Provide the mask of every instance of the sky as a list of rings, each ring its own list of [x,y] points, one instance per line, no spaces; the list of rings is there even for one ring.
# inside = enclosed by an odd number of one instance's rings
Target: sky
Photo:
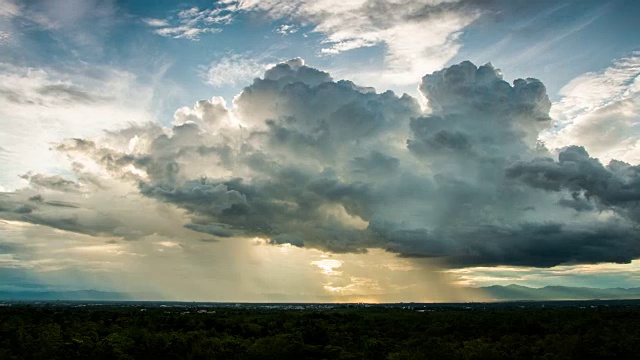
[[[481,301],[483,294],[469,289],[488,285],[634,287],[640,284],[640,31],[640,3],[632,0],[386,0],[222,0],[218,1],[0,0],[0,291],[96,289],[130,294],[131,298],[212,301],[327,301],[332,302]]]

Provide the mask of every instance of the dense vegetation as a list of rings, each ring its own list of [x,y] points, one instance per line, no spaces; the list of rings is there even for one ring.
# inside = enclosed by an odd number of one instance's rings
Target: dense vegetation
[[[195,306],[186,308],[125,306],[42,306],[15,304],[0,308],[0,359],[303,359],[621,359],[637,359],[640,352],[640,307],[635,305],[570,307],[512,306],[467,309],[461,306],[429,309],[423,312],[398,307],[344,308],[324,310],[284,311],[276,309],[224,308],[208,308],[206,313]]]

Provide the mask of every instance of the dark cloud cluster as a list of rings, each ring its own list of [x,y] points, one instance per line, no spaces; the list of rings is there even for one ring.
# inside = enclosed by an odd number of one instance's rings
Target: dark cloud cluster
[[[507,169],[507,176],[535,188],[555,192],[567,191],[572,193],[572,199],[564,201],[563,205],[572,207],[577,210],[590,211],[595,206],[602,210],[612,210],[620,213],[635,221],[640,221],[640,167],[631,165],[621,161],[614,160],[604,167],[596,158],[591,158],[583,147],[571,146],[559,152],[558,161],[548,158],[538,158],[528,162],[518,162]]]
[[[420,90],[429,102],[429,112],[421,110],[416,100],[406,94],[399,96],[390,91],[379,93],[348,81],[333,81],[329,74],[305,65],[299,58],[275,66],[243,90],[230,109],[221,98],[200,101],[192,108],[178,109],[172,129],[149,125],[108,132],[99,140],[70,139],[56,147],[74,161],[78,182],[42,175],[27,175],[33,200],[3,199],[0,217],[46,224],[46,219],[33,218],[34,210],[46,204],[35,195],[39,189],[68,193],[79,190],[79,183],[100,183],[82,163],[89,159],[114,178],[134,185],[142,196],[184,209],[190,219],[185,228],[221,239],[239,236],[259,236],[275,244],[285,243],[337,252],[360,252],[379,247],[409,257],[439,257],[452,266],[493,265],[503,264],[544,267],[567,263],[628,262],[640,256],[640,238],[638,234],[640,184],[638,167],[616,161],[604,166],[578,146],[562,150],[557,158],[538,142],[538,132],[550,125],[549,102],[544,85],[536,79],[517,79],[510,85],[490,63],[479,67],[466,61],[423,77]],[[84,232],[80,217],[54,227]],[[103,232],[127,228],[106,222],[92,231]],[[86,209],[68,207],[77,215]]]
[[[29,174],[31,173],[23,175],[19,177],[23,179],[28,180],[30,185],[35,188],[42,188],[55,190],[67,192],[71,192],[78,191],[79,186],[76,182],[65,179],[63,177],[56,175],[52,176],[48,176],[43,174]]]
[[[433,112],[429,115],[412,119],[410,125],[414,137],[408,141],[408,148],[414,152],[430,157],[437,154],[488,157],[500,157],[509,152],[515,157],[526,153],[536,144],[538,133],[548,125],[550,119],[548,114],[551,106],[544,85],[536,79],[518,79],[511,85],[502,79],[502,75],[490,63],[476,68],[469,60],[423,77],[419,89],[428,100]]]

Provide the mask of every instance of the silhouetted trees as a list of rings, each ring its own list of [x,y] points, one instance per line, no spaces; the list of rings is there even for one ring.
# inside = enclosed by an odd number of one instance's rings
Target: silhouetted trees
[[[394,308],[349,308],[320,311],[283,311],[259,309],[218,308],[215,313],[197,313],[197,309],[157,308],[141,309],[135,306],[90,307],[31,306],[15,305],[0,308],[0,359],[263,359],[267,360],[308,359],[365,359],[369,360],[476,359],[637,359],[640,352],[640,309],[631,307],[605,308],[520,308],[514,307],[468,310],[458,308],[427,312]]]

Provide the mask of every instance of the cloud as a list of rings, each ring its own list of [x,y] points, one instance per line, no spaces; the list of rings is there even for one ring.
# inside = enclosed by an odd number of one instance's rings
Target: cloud
[[[427,156],[441,152],[466,155],[473,153],[478,156],[503,156],[505,152],[511,150],[518,154],[525,152],[536,144],[539,131],[549,126],[549,109],[551,105],[544,86],[538,79],[516,79],[512,86],[503,80],[501,74],[490,63],[478,68],[470,62],[466,61],[423,77],[420,89],[433,111],[429,116],[418,117],[411,120],[410,125],[414,137],[408,141],[408,148],[415,153],[423,153]]]
[[[73,181],[68,180],[56,175],[52,176],[48,176],[43,174],[28,174],[30,173],[20,176],[23,179],[28,180],[30,185],[35,188],[42,188],[66,192],[70,192],[77,191],[79,185]]]
[[[17,3],[13,0],[2,0],[0,3],[3,6],[0,6],[0,17],[13,17],[18,15],[20,11],[20,8]]]
[[[166,27],[170,26],[168,21],[163,19],[147,18],[143,18],[142,21],[147,25],[151,27]]]
[[[12,192],[0,193],[0,218],[11,222],[28,223],[69,232],[93,236],[104,241],[116,239],[131,240],[139,240],[147,236],[159,235],[186,239],[195,236],[202,238],[202,231],[198,233],[184,227],[183,211],[157,203],[138,194],[134,184],[128,184],[103,173],[98,175],[78,163],[74,165],[76,181],[72,181],[59,176],[49,176],[41,174],[28,174],[24,176],[29,182],[30,186]],[[141,207],[146,211],[140,212]]]
[[[214,97],[210,100],[201,100],[196,103],[193,108],[183,107],[178,109],[174,114],[174,125],[181,125],[189,123],[194,123],[203,128],[209,128],[214,129],[221,126],[230,125],[230,113],[226,106],[226,101],[221,97]]]
[[[184,211],[182,231],[207,234],[216,238],[257,237],[272,245],[288,244],[336,253],[360,253],[379,248],[410,258],[438,258],[450,267],[507,265],[549,267],[561,264],[625,263],[640,257],[636,227],[640,218],[637,208],[638,168],[616,160],[605,167],[579,146],[561,150],[558,159],[539,142],[539,133],[551,126],[550,102],[542,82],[529,78],[506,82],[499,70],[488,64],[479,67],[467,61],[423,76],[420,88],[430,107],[425,113],[411,96],[375,91],[346,80],[334,81],[329,73],[307,66],[300,58],[277,64],[242,90],[229,108],[220,97],[197,102],[193,108],[179,108],[172,128],[148,125],[107,132],[100,138],[67,140],[54,147],[76,165],[74,183],[42,175],[27,175],[32,186],[21,193],[6,194],[1,217],[13,221],[30,222],[88,234],[102,234],[131,239],[149,236],[149,228],[115,215],[97,217],[94,201],[72,196],[75,191],[92,200],[91,189],[108,189],[98,180],[104,177],[135,191],[136,197]],[[34,196],[43,190],[63,192],[68,198],[37,200]],[[60,205],[52,201],[67,201],[76,207],[64,207],[68,215],[55,217],[49,208]],[[375,284],[358,278],[352,287],[375,289]],[[326,285],[351,295],[349,283]]]
[[[200,36],[207,33],[216,33],[222,31],[223,26],[230,24],[234,19],[234,15],[237,5],[237,1],[219,1],[214,3],[214,7],[207,9],[201,9],[197,7],[191,7],[176,11],[174,15],[172,15],[165,19],[147,18],[141,19],[145,24],[154,29],[153,32],[161,36],[177,39],[186,39],[194,41],[199,40]]]
[[[516,163],[507,169],[507,176],[518,180],[532,187],[548,191],[556,191],[567,190],[572,192],[574,202],[579,201],[586,204],[594,202],[601,208],[620,212],[635,221],[640,220],[640,209],[637,204],[640,199],[640,167],[614,160],[605,167],[597,159],[591,158],[583,147],[571,146],[561,151],[557,162],[548,158],[536,159],[529,162]]]
[[[313,31],[326,35],[320,53],[330,55],[365,47],[383,46],[385,50],[385,69],[381,72],[377,70],[377,76],[382,76],[384,85],[405,85],[414,83],[418,77],[440,68],[457,53],[460,46],[458,39],[461,31],[479,17],[485,10],[480,3],[465,1],[402,0],[386,1],[340,1],[332,0],[291,2],[280,0],[257,1],[247,0],[240,2],[239,9],[245,11],[262,12],[275,19],[293,20],[300,24],[313,26]],[[358,76],[357,71],[351,71],[349,75]]]
[[[33,2],[24,8],[22,12],[27,18],[45,29],[64,29],[75,28],[81,25],[85,25],[87,20],[94,21],[94,26],[101,27],[111,21],[111,17],[117,12],[115,3],[111,0],[105,1],[101,1],[91,0],[87,1],[77,0],[54,0],[52,1],[37,1]]]
[[[274,31],[284,36],[289,35],[296,33],[299,29],[294,25],[290,24],[283,24],[279,26],[274,30]]]
[[[4,171],[0,176],[0,184],[9,189],[20,187],[25,183],[17,177],[30,171],[37,173],[50,172],[56,166],[60,169],[67,166],[58,155],[49,151],[52,142],[60,141],[69,136],[74,137],[95,136],[106,128],[116,128],[136,123],[144,123],[153,120],[153,110],[150,105],[154,97],[153,88],[141,82],[140,78],[128,72],[109,67],[95,67],[89,68],[85,65],[78,65],[72,68],[37,68],[25,67],[8,64],[0,64],[0,115],[2,123],[0,142],[7,151],[0,156],[0,163]]]
[[[5,37],[0,43],[4,42],[6,46],[17,49],[23,49],[30,35],[36,32],[46,32],[49,39],[65,49],[73,49],[75,55],[87,52],[94,56],[103,53],[104,40],[121,20],[122,11],[114,1],[110,0],[103,1],[91,0],[39,0],[24,2],[19,2],[3,0],[1,4],[2,9],[0,13],[0,38]]]
[[[11,34],[8,32],[4,31],[0,31],[0,45],[7,42],[11,38]]]
[[[0,0],[0,46],[10,43],[11,39],[14,37],[15,29],[12,23],[12,19],[20,15],[20,7],[15,1],[11,0]]]
[[[635,260],[630,264],[592,264],[559,266],[548,269],[538,269],[506,266],[486,267],[473,267],[461,269],[449,269],[444,271],[457,278],[456,282],[462,285],[473,286],[508,285],[512,284],[525,285],[536,287],[550,286],[577,286],[607,288],[617,287],[628,288],[635,287],[640,277],[640,262]]]
[[[245,83],[262,74],[269,67],[254,56],[235,54],[231,54],[220,59],[213,61],[209,66],[202,69],[202,76],[205,82],[215,87],[220,87],[226,85],[236,85],[241,83]]]
[[[640,52],[636,51],[626,57],[615,61],[613,65],[601,72],[586,73],[572,80],[560,90],[562,98],[553,105],[552,113],[558,122],[559,130],[543,134],[543,141],[553,147],[563,147],[578,142],[591,153],[605,161],[616,159],[636,163],[640,161],[640,145],[637,140],[639,133],[640,109]]]

